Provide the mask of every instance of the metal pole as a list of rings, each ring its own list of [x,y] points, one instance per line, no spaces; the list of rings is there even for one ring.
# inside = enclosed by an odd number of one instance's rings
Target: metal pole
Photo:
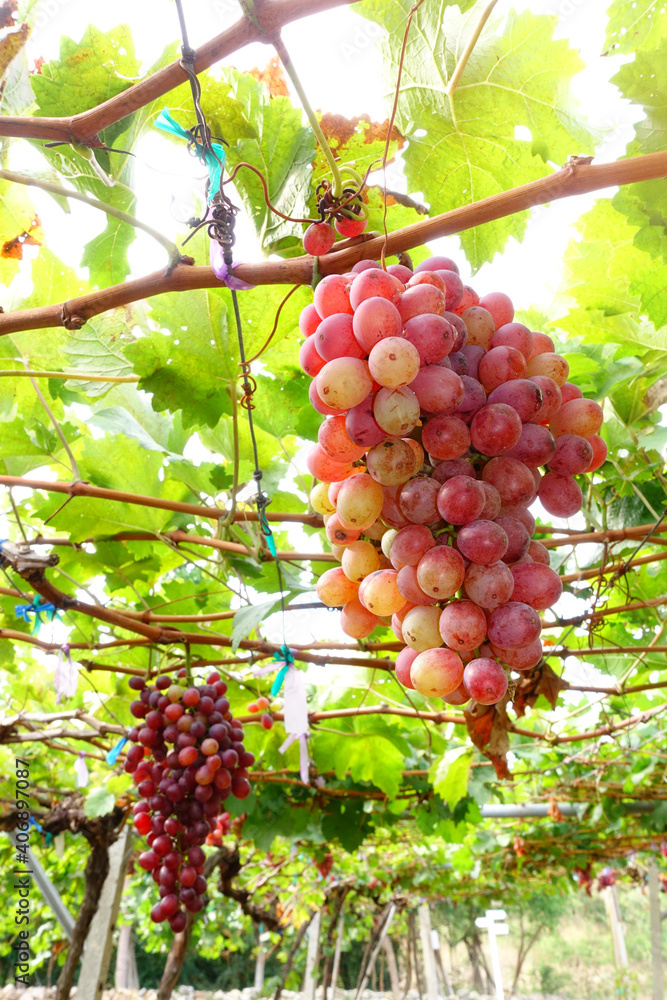
[[[317,965],[319,954],[319,944],[322,914],[320,909],[315,915],[307,931],[308,940],[308,944],[305,975],[303,988],[304,1000],[315,1000],[315,993],[317,982]]]
[[[651,950],[652,956],[652,983],[653,987],[652,1000],[664,1000],[661,917],[660,904],[660,884],[657,867],[654,859],[650,859],[648,866],[648,876],[650,911]]]
[[[431,929],[430,912],[428,904],[424,903],[419,906],[420,933],[426,985],[426,993],[429,1000],[438,1000],[438,991],[436,967],[431,938]]]

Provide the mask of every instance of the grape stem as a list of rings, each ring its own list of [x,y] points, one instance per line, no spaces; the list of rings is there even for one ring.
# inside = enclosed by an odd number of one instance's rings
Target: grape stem
[[[341,174],[333,153],[326,139],[315,114],[310,104],[294,65],[281,37],[277,36],[273,42],[276,51],[296,91],[324,155],[332,172],[333,182],[333,193],[336,198],[340,198],[343,191],[343,184]]]
[[[498,0],[492,0],[483,12],[465,48],[460,57],[450,80],[445,89],[445,93],[451,99],[478,40]]]

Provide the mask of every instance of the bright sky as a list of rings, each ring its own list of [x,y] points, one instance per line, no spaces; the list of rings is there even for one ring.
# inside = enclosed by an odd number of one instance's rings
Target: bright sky
[[[380,82],[380,63],[375,40],[382,30],[344,6],[289,25],[282,34],[313,106],[324,111],[334,111],[350,117],[364,113],[381,122],[387,117],[387,104]],[[581,103],[583,119],[588,119],[602,138],[596,161],[611,161],[623,154],[636,114],[609,82],[623,60],[601,56],[608,0],[500,0],[495,12],[503,17],[512,8],[557,16],[556,36],[566,38],[582,55],[587,67],[574,81],[574,91]],[[589,209],[596,197],[590,194],[534,210],[524,242],[511,242],[504,253],[482,268],[473,281],[479,292],[501,289],[511,294],[517,308],[548,307],[561,280],[563,255],[578,216]],[[179,34],[175,6],[167,0],[113,0],[37,0],[38,25],[28,45],[29,57],[57,58],[61,34],[79,40],[89,22],[104,31],[124,22],[131,24],[137,51],[147,68]],[[193,211],[192,197],[202,190],[202,174],[193,158],[156,132],[144,140],[137,151],[138,217],[174,238]],[[71,216],[65,217],[49,196],[36,191],[34,197],[53,251],[77,268],[83,244],[104,225],[98,212],[73,203]],[[191,41],[196,47],[237,20],[240,12],[234,0],[183,0]],[[297,642],[324,635],[343,638],[328,612],[307,612],[289,616],[288,638]],[[130,254],[135,275],[164,266],[164,253],[151,239],[140,234]],[[273,54],[272,48],[256,43],[235,54],[229,62],[242,70],[265,66]],[[38,169],[43,161],[28,144],[13,145],[12,167]],[[241,260],[258,256],[249,226],[240,221],[238,251]],[[470,276],[454,236],[431,245],[434,250],[457,256],[465,276]],[[602,677],[594,667],[570,660],[567,665],[569,679]],[[567,594],[557,610],[565,616],[581,611],[581,602]],[[265,635],[280,640],[280,620],[274,616],[266,622]],[[296,528],[293,540],[295,548],[307,549],[314,542]]]

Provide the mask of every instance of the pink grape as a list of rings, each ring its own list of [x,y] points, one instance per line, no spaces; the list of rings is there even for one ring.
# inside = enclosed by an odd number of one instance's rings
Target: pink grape
[[[362,402],[370,393],[372,386],[372,381],[366,363],[356,358],[338,358],[326,363],[316,377],[317,391],[322,401],[328,405],[343,409],[351,408]]]
[[[330,251],[335,241],[335,232],[329,224],[325,223],[313,223],[305,231],[303,238],[303,246],[306,253],[312,256],[322,256]]]
[[[398,279],[405,284],[409,280],[413,273],[412,269],[400,264],[396,264],[387,266],[387,273]]]
[[[341,520],[337,513],[330,516],[327,521],[325,528],[326,538],[333,544],[340,546],[344,546],[358,540],[360,536],[361,530],[348,527]]]
[[[406,565],[417,566],[423,555],[435,546],[436,542],[430,530],[422,525],[411,525],[398,531],[392,542],[390,551],[392,562],[396,560],[401,566]]]
[[[416,395],[422,409],[429,413],[441,415],[446,414],[452,414],[462,401],[464,393],[464,386],[462,380],[452,371],[437,365],[428,365],[420,369],[410,384],[410,388]]]
[[[543,654],[543,649],[541,640],[539,638],[527,646],[520,649],[507,649],[492,644],[491,648],[495,657],[504,663],[512,670],[519,671],[529,670],[536,666],[542,658]]]
[[[378,617],[363,606],[357,596],[345,604],[341,611],[340,624],[344,633],[350,637],[357,639],[366,638],[381,623]]]
[[[499,292],[488,293],[479,300],[480,305],[489,311],[494,321],[496,330],[501,328],[506,324],[512,323],[514,315],[514,309],[512,301],[505,293]]]
[[[415,472],[415,453],[409,445],[401,439],[386,440],[370,449],[367,454],[367,466],[369,474],[383,486],[395,486],[407,482]]]
[[[603,417],[603,412],[600,406],[593,400],[582,398],[564,403],[552,418],[550,424],[550,429],[556,438],[566,434],[576,434],[586,438],[598,433],[602,425]]]
[[[419,353],[421,365],[429,365],[441,361],[451,353],[455,341],[456,335],[452,324],[442,316],[435,314],[424,314],[413,317],[404,324],[404,337],[413,344]]]
[[[439,627],[442,638],[448,646],[459,652],[467,652],[479,647],[485,640],[487,629],[487,619],[483,610],[470,600],[456,600],[446,605],[440,616]]]
[[[375,420],[380,428],[389,435],[399,437],[408,435],[416,426],[419,420],[420,412],[420,405],[417,397],[410,387],[402,386],[396,389],[382,388],[376,394],[373,406],[373,412]]]
[[[476,475],[473,465],[468,459],[460,458],[456,459],[443,461],[434,467],[432,477],[442,484],[455,476],[468,476],[474,479]]]
[[[306,463],[308,470],[312,476],[323,481],[328,482],[343,480],[354,471],[353,464],[337,462],[328,455],[318,443],[308,453],[306,457]]]
[[[372,392],[361,402],[349,409],[346,416],[346,431],[352,441],[367,450],[384,441],[387,435],[378,424],[374,416],[374,405],[376,394]]]
[[[365,454],[365,449],[352,441],[346,431],[346,418],[341,415],[326,418],[320,426],[318,433],[318,442],[329,457],[343,464],[359,460]]]
[[[322,401],[318,395],[315,381],[313,379],[310,383],[308,391],[310,403],[317,412],[324,415],[343,415],[347,412],[343,409],[339,409],[329,406]]]
[[[562,590],[562,583],[560,577],[550,567],[537,563],[525,563],[511,567],[511,574],[514,580],[514,591],[512,596],[515,601],[527,604],[537,610],[546,610],[555,604],[561,596]]]
[[[478,377],[479,364],[485,353],[485,348],[472,344],[467,344],[462,347],[460,352],[465,358],[468,365],[468,370],[467,374],[471,377],[477,379]]]
[[[467,452],[470,445],[470,432],[464,421],[455,416],[435,416],[429,419],[422,432],[422,443],[430,455],[439,460],[452,460],[460,457]]]
[[[335,313],[323,319],[313,336],[316,349],[324,361],[330,361],[336,358],[353,357],[361,359],[365,357],[366,352],[357,340],[353,331],[353,320],[351,315],[344,313]]]
[[[473,446],[481,453],[488,456],[497,456],[510,449],[518,442],[521,433],[522,425],[521,419],[514,409],[506,404],[487,404],[476,413],[471,422],[470,431]]]
[[[453,650],[443,648],[422,651],[414,660],[411,667],[411,679],[415,689],[426,697],[443,697],[457,689],[463,680],[464,669],[461,659]]]
[[[462,706],[468,703],[470,699],[469,694],[462,683],[455,691],[451,692],[442,699],[446,704],[456,706]]]
[[[540,617],[536,610],[527,604],[512,601],[494,611],[488,621],[488,636],[491,643],[504,649],[520,649],[531,645],[540,635],[542,626]]]
[[[593,449],[593,459],[589,467],[585,470],[587,473],[595,471],[601,467],[607,459],[607,446],[604,440],[597,435],[593,435],[588,439]]]
[[[444,520],[451,524],[458,525],[468,524],[480,516],[486,499],[481,483],[467,476],[458,475],[453,477],[445,482],[440,489],[438,497],[438,509]]]
[[[531,540],[529,544],[528,553],[535,563],[536,562],[548,566],[550,565],[549,551],[542,543],[537,540]]]
[[[539,500],[547,511],[554,516],[568,519],[580,510],[583,502],[583,495],[580,487],[573,477],[560,475],[555,472],[550,471],[542,479],[538,492]]]
[[[321,322],[321,318],[318,313],[314,305],[310,302],[302,311],[299,318],[299,330],[306,338],[315,332]]]
[[[430,605],[434,603],[435,599],[423,591],[418,583],[416,570],[414,566],[405,565],[398,571],[397,580],[397,586],[399,591],[404,598],[413,605]]]
[[[521,462],[507,456],[501,456],[492,459],[485,466],[482,473],[483,480],[496,488],[504,505],[519,505],[531,501],[534,493],[534,481],[531,471]]]
[[[380,568],[380,558],[377,550],[370,542],[359,540],[345,547],[341,562],[341,567],[345,575],[350,581],[360,584],[365,577]]]
[[[453,547],[441,545],[430,550],[422,557],[417,567],[417,581],[422,590],[428,595],[440,600],[453,596],[463,583],[465,572],[465,566],[462,556]]]
[[[576,434],[564,434],[558,438],[555,444],[555,451],[551,459],[546,463],[552,471],[564,476],[569,476],[584,473],[590,465],[593,459],[593,447],[586,438]]]
[[[486,393],[482,386],[477,380],[463,374],[460,378],[463,385],[463,397],[461,401],[454,412],[454,414],[462,419],[466,424],[470,424],[474,416],[487,402]]]
[[[451,270],[439,269],[435,272],[442,280],[445,287],[445,307],[447,311],[456,309],[460,304],[462,300],[464,292],[464,288],[463,283],[457,272]]]
[[[479,516],[483,519],[490,520],[495,520],[501,511],[502,503],[500,496],[496,488],[489,483],[482,481],[481,483],[484,493],[484,506]]]
[[[472,698],[480,704],[485,705],[497,704],[506,694],[508,686],[507,674],[501,665],[495,660],[487,657],[471,660],[465,667],[463,678],[464,686]]]
[[[546,335],[540,332],[533,332],[533,346],[529,360],[531,360],[539,354],[546,353],[554,353],[554,345],[552,339]]]
[[[500,346],[512,347],[519,350],[527,362],[532,353],[533,345],[533,335],[527,327],[520,323],[516,322],[509,322],[498,328],[493,337],[491,343],[491,349]]]
[[[507,381],[517,379],[523,379],[526,374],[526,362],[522,353],[514,347],[498,346],[488,350],[485,356],[481,359],[478,370],[478,377],[485,390],[489,393]],[[316,337],[321,333],[318,329]]]
[[[512,571],[504,562],[500,561],[489,565],[471,564],[466,571],[465,578],[465,591],[468,598],[485,610],[492,611],[505,604],[512,598],[515,585]]]
[[[398,301],[400,293],[394,279],[385,271],[378,267],[366,268],[354,278],[350,287],[350,304],[355,311],[359,308],[362,302],[377,297],[381,297],[394,303]]]
[[[561,406],[561,394],[560,389],[556,382],[551,378],[546,376],[536,376],[529,379],[532,382],[540,389],[542,396],[542,402],[535,415],[529,418],[532,422],[541,423],[547,423]]]
[[[481,347],[485,351],[489,350],[490,343],[495,332],[495,326],[492,315],[484,308],[481,306],[473,306],[465,310],[461,316],[466,326],[468,334],[467,344]]]
[[[432,285],[426,284],[421,284],[407,289],[401,297],[398,307],[404,324],[416,316],[423,314],[433,314],[442,315],[445,311],[445,297],[441,291]]]
[[[389,388],[398,388],[411,382],[418,373],[420,366],[418,350],[407,340],[397,337],[388,337],[376,344],[369,353],[368,364],[371,375],[380,385]]]
[[[443,643],[438,627],[440,610],[432,600],[430,605],[421,605],[411,608],[404,618],[402,625],[403,640],[413,649],[420,652],[440,647]]]
[[[503,559],[508,548],[508,537],[502,525],[490,520],[478,519],[464,526],[459,530],[456,542],[458,548],[464,557],[473,562],[485,565],[491,564]]]
[[[449,356],[445,359],[449,364],[451,370],[461,377],[469,375],[469,367],[467,357],[460,351],[452,351]]]
[[[516,410],[522,421],[528,421],[534,419],[542,404],[542,394],[537,384],[530,379],[512,379],[496,388],[489,394],[488,403],[503,403],[509,405]]]
[[[502,506],[500,513],[506,515],[519,521],[523,524],[527,531],[529,536],[534,535],[536,524],[535,519],[531,512],[525,506],[521,505],[511,506],[513,505]]]
[[[386,298],[376,297],[365,299],[356,309],[352,322],[354,335],[361,349],[366,353],[370,352],[377,343],[388,337],[402,337],[402,320],[399,312],[395,305]]]
[[[401,595],[397,585],[397,572],[392,569],[380,569],[368,575],[359,586],[359,599],[362,605],[379,617],[390,616],[401,609],[405,603],[405,598]]]
[[[336,500],[337,513],[346,523],[356,527],[369,526],[380,516],[384,499],[382,488],[371,476],[365,473],[357,473],[346,480],[341,484]]]
[[[437,499],[441,483],[434,479],[426,476],[418,476],[407,483],[403,486],[399,495],[399,505],[405,517],[410,521],[417,524],[433,524],[440,520],[440,516],[437,506]]]
[[[527,369],[527,373],[529,377],[541,376],[551,378],[560,386],[566,382],[569,374],[569,366],[566,360],[562,356],[555,353],[543,353],[534,357],[528,362]]]
[[[314,293],[314,305],[321,318],[325,318],[335,313],[352,313],[353,309],[350,303],[350,282],[344,276],[333,274],[324,277],[318,284]]]
[[[455,334],[455,339],[452,348],[452,353],[462,351],[463,347],[467,345],[468,339],[468,331],[466,325],[461,316],[453,312],[445,311],[443,318],[447,320],[451,325]]]
[[[539,424],[531,423],[525,423],[522,428],[521,434],[516,445],[507,452],[506,456],[517,460],[530,468],[537,468],[551,462],[556,451],[556,442],[551,433],[547,428]]]
[[[439,255],[433,255],[420,263],[414,269],[415,273],[420,273],[424,271],[428,271],[445,270],[452,271],[458,274],[460,270],[454,260],[448,257]]]
[[[522,558],[528,550],[530,536],[525,526],[518,520],[510,516],[502,514],[495,519],[495,524],[501,527],[506,534],[507,542],[506,552],[500,558],[508,564],[513,563]]]
[[[303,371],[313,379],[321,370],[326,363],[317,350],[315,341],[314,334],[304,341],[299,350],[299,363]]]
[[[383,521],[391,527],[397,529],[410,525],[409,521],[404,517],[398,504],[398,499],[401,487],[401,484],[392,486],[383,486],[384,499],[381,516]],[[405,481],[411,477],[409,475]]]
[[[411,690],[414,690],[410,675],[411,666],[419,652],[407,646],[398,653],[395,663],[395,669],[396,677],[403,686]]]
[[[560,387],[561,391],[562,404],[564,404],[572,400],[572,399],[583,398],[583,393],[579,387],[572,383],[566,382]]]
[[[316,586],[316,591],[320,601],[329,607],[341,607],[358,596],[358,584],[349,579],[342,568],[337,566],[326,571],[318,580]]]

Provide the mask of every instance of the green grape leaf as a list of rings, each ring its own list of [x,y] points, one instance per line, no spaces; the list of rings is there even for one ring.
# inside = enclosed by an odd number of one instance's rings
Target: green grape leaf
[[[422,192],[433,215],[470,203],[549,174],[549,163],[563,164],[571,154],[592,151],[592,138],[581,123],[581,115],[569,92],[570,79],[584,66],[564,40],[553,40],[556,17],[509,12],[501,34],[499,21],[489,21],[476,45],[451,101],[444,90],[481,12],[480,4],[466,14],[441,0],[433,5],[423,5],[414,17],[406,51],[397,121],[398,130],[409,140],[404,158],[409,190]],[[522,238],[528,215],[524,211],[461,234],[461,243],[474,270],[504,247],[509,237]],[[388,6],[378,0],[364,0],[359,9],[365,16],[388,26],[391,33],[381,42],[389,93],[393,93],[403,39],[403,27],[393,32],[389,24],[405,20],[411,0],[396,0]],[[518,125],[527,137],[516,138]]]
[[[236,652],[242,639],[246,638],[264,619],[270,615],[279,602],[279,597],[257,604],[252,604],[235,611],[232,635],[232,651]]]
[[[608,10],[608,21],[605,43],[608,50],[605,54],[634,53],[642,49],[656,48],[667,32],[667,13],[663,0],[614,0]]]
[[[349,739],[339,739],[333,753],[333,764],[338,778],[342,780],[348,772],[355,781],[370,781],[384,792],[391,798],[395,798],[399,791],[404,758],[402,753],[388,740],[383,737],[360,733]]]
[[[65,348],[65,353],[70,360],[68,370],[83,374],[99,375],[119,377],[132,375],[132,367],[123,352],[123,347],[135,342],[124,310],[115,310],[90,319],[80,330],[70,332]],[[98,397],[107,393],[113,383],[77,380],[68,380],[65,384],[66,388],[72,391],[84,392],[91,397]]]
[[[215,428],[223,413],[231,413],[231,403],[227,388],[236,375],[233,369],[234,357],[227,338],[226,304],[221,292],[215,289],[190,291],[187,295],[172,292],[152,299],[150,319],[158,327],[125,348],[124,353],[141,379],[139,387],[152,394],[152,405],[157,412],[182,410],[183,425],[186,429],[197,423]]]
[[[284,214],[296,218],[308,218],[312,171],[316,145],[312,129],[302,123],[302,110],[294,108],[287,97],[270,98],[266,89],[252,74],[242,74],[233,69],[222,69],[223,79],[232,86],[232,95],[241,102],[246,118],[256,125],[257,138],[238,139],[228,150],[227,160],[230,171],[240,162],[248,162],[262,173],[267,183],[269,199],[272,205]],[[255,227],[263,249],[267,252],[297,245],[302,238],[303,224],[284,221],[272,214],[265,203],[261,181],[252,171],[245,168],[238,174],[235,185]]]
[[[441,760],[434,763],[430,768],[429,777],[437,794],[446,802],[450,809],[454,809],[458,802],[467,795],[468,783],[472,759],[472,749],[464,747],[459,747],[447,750]]]
[[[92,788],[86,796],[84,804],[84,809],[85,815],[91,818],[103,816],[108,814],[114,809],[116,800],[115,795],[110,791],[105,788]]]

